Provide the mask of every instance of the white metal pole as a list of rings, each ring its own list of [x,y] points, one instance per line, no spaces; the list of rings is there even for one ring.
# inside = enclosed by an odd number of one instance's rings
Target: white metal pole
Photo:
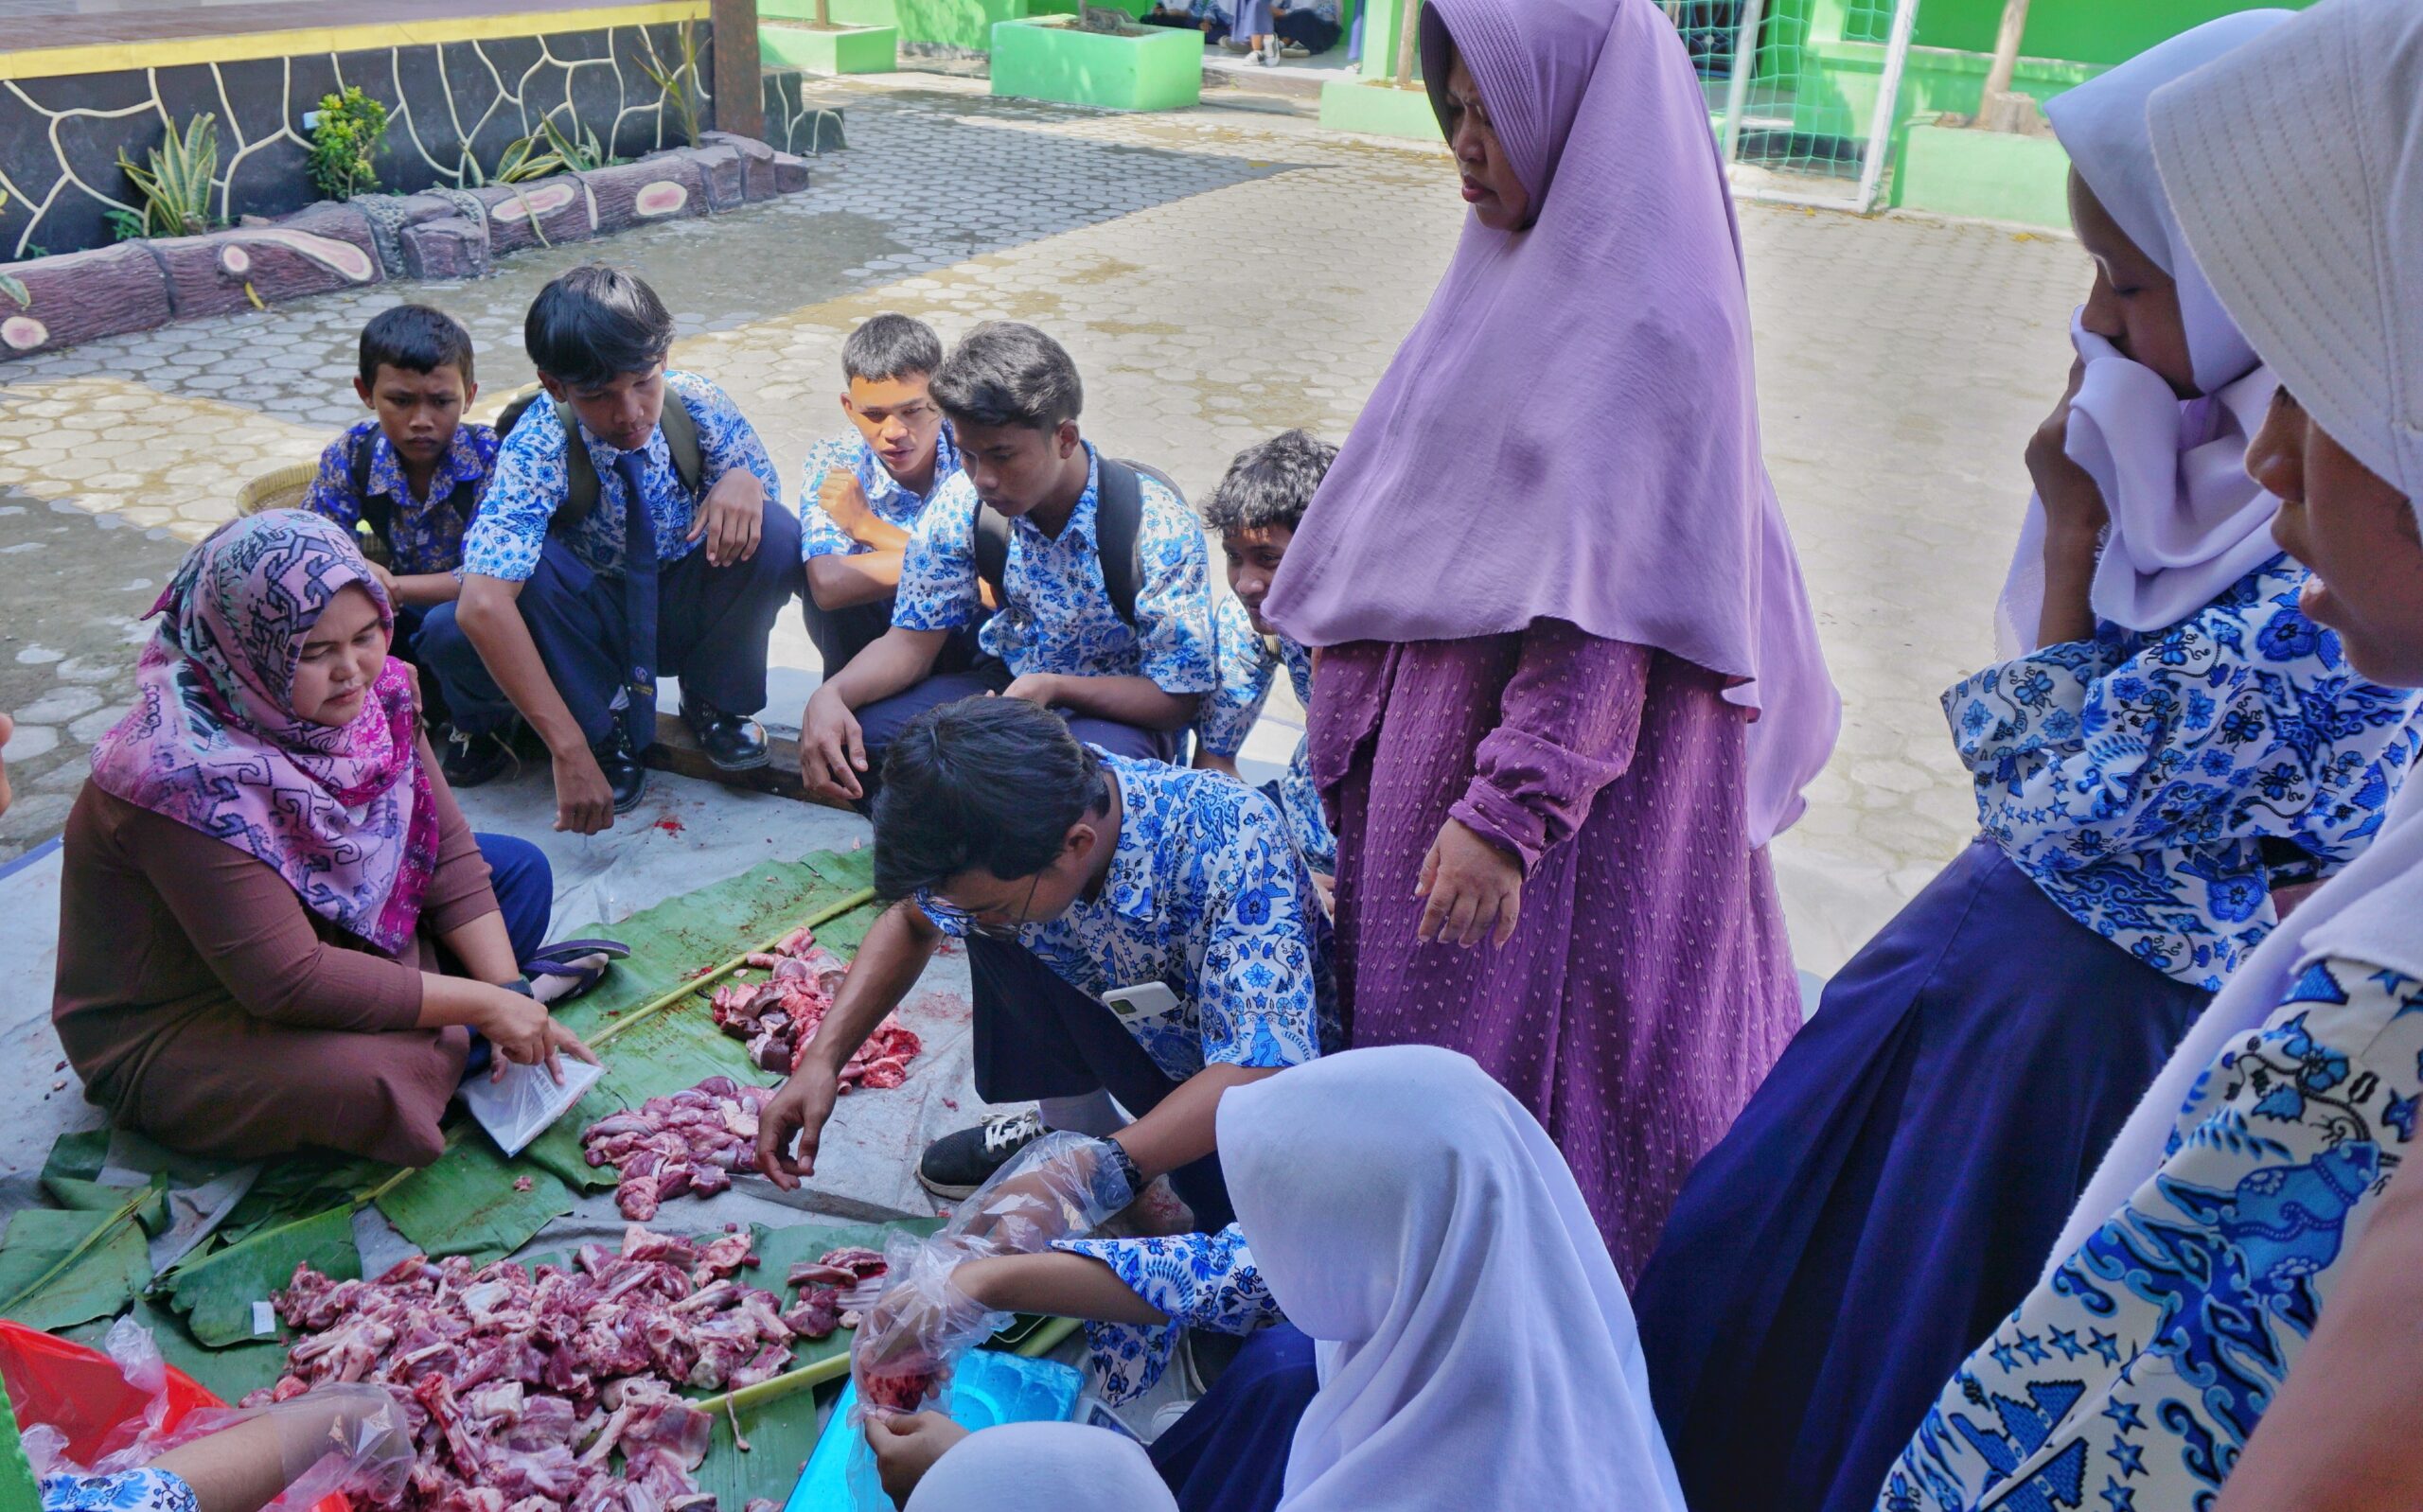
[[[1723,161],[1729,166],[1737,160],[1741,125],[1747,101],[1749,84],[1757,69],[1757,43],[1763,17],[1764,0],[1742,0],[1742,11],[1732,52],[1732,73],[1728,81],[1723,144]]]
[[[1898,112],[1898,92],[1912,37],[1919,0],[1898,0],[1878,95],[1870,124],[1868,141],[1854,208],[1857,214],[1866,215],[1873,206],[1891,145],[1892,131]]]

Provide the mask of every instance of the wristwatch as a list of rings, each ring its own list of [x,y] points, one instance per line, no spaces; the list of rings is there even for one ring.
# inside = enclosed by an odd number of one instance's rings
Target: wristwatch
[[[1105,1149],[1104,1160],[1113,1169],[1119,1172],[1126,1187],[1128,1202],[1132,1202],[1143,1189],[1147,1183],[1141,1169],[1123,1147],[1114,1139],[1105,1137],[1098,1141]],[[1123,1202],[1118,1204],[1123,1207],[1127,1204]]]

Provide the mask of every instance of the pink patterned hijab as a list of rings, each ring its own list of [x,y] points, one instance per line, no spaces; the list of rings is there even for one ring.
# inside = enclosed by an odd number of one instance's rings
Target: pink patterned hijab
[[[1449,271],[1368,404],[1293,539],[1267,603],[1268,619],[1305,644],[1468,638],[1521,630],[1538,618],[1563,619],[1600,638],[1656,647],[1726,677],[1731,699],[1755,711],[1748,771],[1752,843],[1762,843],[1799,815],[1801,789],[1830,755],[1840,716],[1792,543],[1760,455],[1748,313],[1737,228],[1699,80],[1679,37],[1652,0],[1431,0],[1423,14],[1423,62],[1436,105],[1455,49],[1462,54],[1538,215],[1528,230],[1499,233],[1469,218]]]
[[[393,607],[347,534],[313,513],[281,509],[240,519],[221,528],[189,554],[151,611],[161,624],[140,657],[135,706],[94,748],[93,779],[103,790],[235,847],[276,870],[310,909],[383,952],[396,955],[414,935],[438,847],[438,823],[429,778],[416,757],[417,702],[409,672],[390,659],[355,719],[339,729],[298,718],[289,701],[301,643],[339,590],[357,582],[368,589],[392,633]]]

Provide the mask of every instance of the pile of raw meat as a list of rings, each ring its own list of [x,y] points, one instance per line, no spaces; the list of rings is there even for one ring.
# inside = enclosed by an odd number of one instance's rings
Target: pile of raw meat
[[[592,1168],[613,1165],[619,1173],[616,1199],[619,1213],[635,1223],[654,1219],[662,1201],[687,1193],[709,1197],[730,1187],[732,1171],[758,1169],[755,1150],[759,1117],[772,1092],[716,1075],[683,1092],[647,1099],[640,1108],[612,1115],[589,1127],[582,1134],[585,1160]]]
[[[334,1281],[305,1265],[273,1300],[281,1318],[303,1336],[289,1352],[290,1374],[241,1404],[289,1398],[325,1381],[363,1381],[387,1387],[403,1406],[422,1454],[398,1504],[407,1512],[713,1512],[714,1501],[691,1477],[710,1448],[713,1419],[676,1394],[676,1388],[735,1389],[779,1375],[792,1361],[791,1341],[828,1337],[839,1323],[832,1287],[814,1286],[787,1311],[776,1295],[734,1278],[756,1261],[748,1234],[724,1234],[700,1244],[632,1225],[617,1253],[584,1244],[571,1267],[412,1258],[376,1280]],[[869,1251],[841,1250],[805,1271],[843,1274]]]
[[[746,964],[771,973],[765,982],[730,982],[711,994],[711,1012],[722,1031],[745,1042],[752,1064],[765,1070],[788,1074],[795,1069],[818,1026],[830,1010],[847,967],[840,959],[815,943],[811,931],[802,927],[777,942],[772,952],[750,955]],[[843,1091],[859,1084],[872,1089],[896,1088],[906,1080],[908,1063],[923,1049],[918,1036],[887,1015],[839,1073]]]

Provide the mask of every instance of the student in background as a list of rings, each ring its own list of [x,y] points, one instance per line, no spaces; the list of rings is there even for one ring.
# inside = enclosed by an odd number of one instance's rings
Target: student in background
[[[946,357],[930,388],[951,427],[965,469],[921,512],[905,557],[891,629],[816,690],[802,717],[801,777],[818,796],[863,805],[892,739],[924,711],[974,694],[998,694],[1062,711],[1081,740],[1121,755],[1172,760],[1205,692],[1214,686],[1206,553],[1200,524],[1168,486],[1145,471],[1101,456],[1078,432],[1083,391],[1075,364],[1061,345],[1033,326],[993,321],[976,328]],[[983,659],[964,674],[935,671],[951,635],[980,621],[987,584],[997,587],[1001,607],[978,632]]]
[[[1293,430],[1240,452],[1203,510],[1207,525],[1221,537],[1232,596],[1221,601],[1214,614],[1220,684],[1206,696],[1196,721],[1197,765],[1239,776],[1235,759],[1263,709],[1278,669],[1284,666],[1300,704],[1309,710],[1312,699],[1313,657],[1306,647],[1275,632],[1261,617],[1262,606],[1294,532],[1337,449],[1300,430]],[[1324,878],[1335,872],[1336,847],[1309,772],[1308,742],[1300,737],[1284,773],[1261,788],[1285,815],[1291,834],[1312,871]]]
[[[524,341],[551,404],[533,404],[504,441],[488,494],[465,539],[462,598],[433,610],[423,631],[424,658],[442,681],[457,731],[469,741],[501,740],[517,712],[543,741],[553,761],[559,830],[593,835],[637,805],[646,788],[642,756],[654,737],[659,671],[681,679],[681,715],[711,761],[722,770],[748,770],[769,760],[765,734],[749,713],[765,705],[768,642],[777,615],[799,588],[798,518],[781,507],[779,483],[760,439],[725,393],[704,378],[666,369],[674,320],[647,284],[622,271],[590,263],[559,274],[536,298],[525,320]]]
[[[816,443],[805,460],[800,500],[801,531],[806,578],[805,622],[828,678],[889,628],[911,532],[921,513],[962,469],[948,426],[929,392],[930,378],[943,362],[943,343],[929,325],[905,315],[886,311],[862,323],[844,343],[841,356],[847,387],[840,401],[856,431]]]
[[[384,550],[385,565],[370,563],[396,607],[398,627],[394,654],[409,662],[426,610],[457,598],[463,537],[495,465],[500,441],[492,427],[462,419],[478,392],[471,336],[455,319],[429,306],[404,303],[374,316],[360,334],[355,392],[372,413],[327,446],[303,506],[351,531],[363,526]],[[500,747],[448,743],[449,779],[460,784],[486,781],[506,757]]]

